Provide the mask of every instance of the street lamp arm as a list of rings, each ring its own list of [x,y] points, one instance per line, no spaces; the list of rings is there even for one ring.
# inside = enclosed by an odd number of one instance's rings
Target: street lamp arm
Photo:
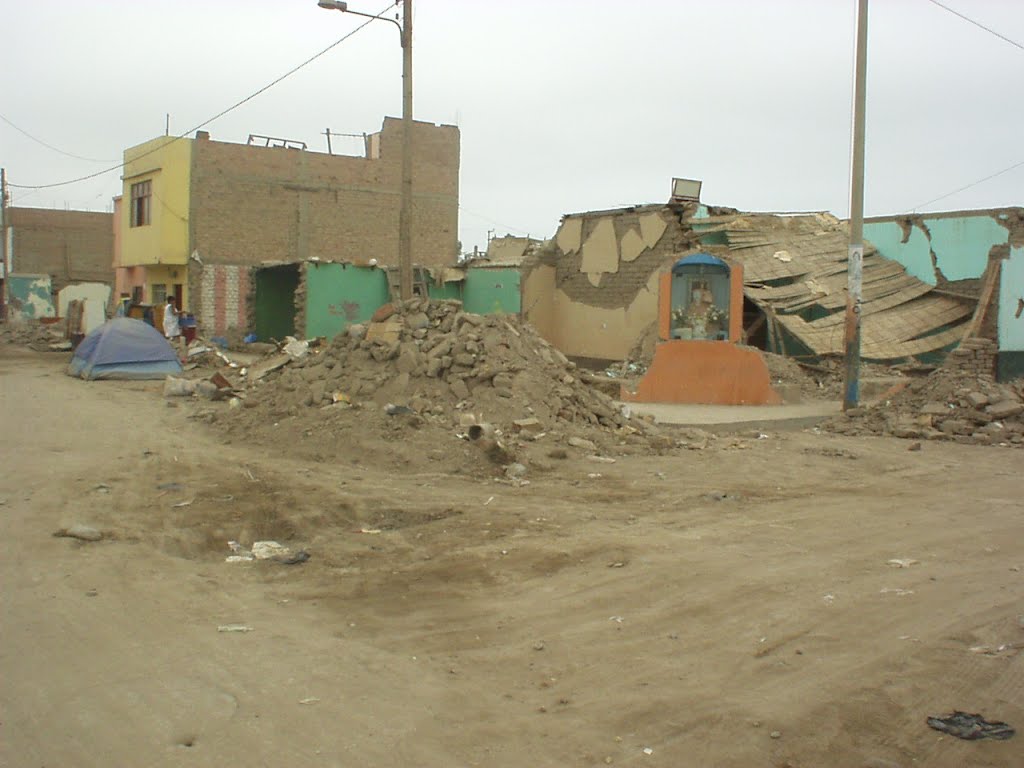
[[[405,41],[404,28],[403,24],[396,20],[380,15],[374,15],[349,9],[347,3],[334,0],[322,0],[317,4],[321,7],[328,10],[337,10],[342,12],[375,20],[383,20],[395,24],[399,31],[401,44],[404,48]]]

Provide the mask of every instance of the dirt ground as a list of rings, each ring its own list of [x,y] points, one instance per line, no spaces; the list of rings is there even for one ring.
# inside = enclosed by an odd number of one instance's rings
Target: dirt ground
[[[63,358],[0,345],[0,524],[3,612],[0,642],[0,763],[12,766],[689,766],[1021,766],[1024,760],[1024,508],[1024,451],[933,442],[911,452],[905,440],[824,434],[812,429],[714,441],[704,448],[597,463],[580,453],[530,465],[528,486],[500,482],[472,462],[451,468],[465,444],[454,437],[420,458],[351,427],[328,450],[298,451],[304,434],[282,428],[282,439],[225,441],[224,420],[201,421],[190,402],[169,408],[158,382],[82,382],[63,375]],[[1017,726],[1010,741],[962,741],[929,729],[924,719],[958,708]],[[274,539],[312,555],[305,564],[227,563],[228,540]],[[105,539],[89,543],[50,535],[76,522],[100,528]],[[888,563],[899,557],[920,561],[902,569]],[[253,628],[248,632],[219,632],[231,623]]]

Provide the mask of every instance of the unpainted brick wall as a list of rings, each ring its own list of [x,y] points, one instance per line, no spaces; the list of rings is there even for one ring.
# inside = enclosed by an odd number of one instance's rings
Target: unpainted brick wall
[[[113,256],[113,214],[104,213],[11,207],[7,212],[9,223],[13,231],[13,272],[25,274],[47,274],[51,276],[53,290],[57,291],[74,282],[104,282],[112,285],[114,281]]]
[[[196,139],[192,154],[190,221],[192,246],[206,263],[255,265],[269,261],[296,261],[310,258],[365,263],[375,257],[381,265],[397,264],[400,197],[402,122],[388,117],[380,135],[380,157],[374,160],[292,149],[260,147]],[[426,265],[453,264],[456,259],[458,219],[459,128],[418,122],[414,124],[413,203],[413,262]]]

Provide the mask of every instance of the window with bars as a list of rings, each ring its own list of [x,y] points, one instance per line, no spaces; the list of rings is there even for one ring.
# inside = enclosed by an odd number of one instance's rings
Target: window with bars
[[[131,185],[131,192],[130,227],[136,227],[149,225],[151,220],[151,203],[152,191],[151,180],[139,182]]]

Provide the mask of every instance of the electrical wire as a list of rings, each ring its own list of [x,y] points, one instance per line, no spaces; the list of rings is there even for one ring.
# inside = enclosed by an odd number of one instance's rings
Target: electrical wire
[[[359,25],[336,41],[261,88],[213,116],[182,133],[173,137],[170,141],[132,158],[134,162],[159,151],[170,144],[185,138],[199,129],[213,122],[255,98],[321,57],[354,35],[374,20],[379,19],[391,7],[390,2],[388,7]],[[8,187],[23,189],[44,189],[64,186],[92,179],[124,168],[127,163],[123,162],[115,166],[90,174],[61,182],[37,185],[31,185],[8,183]]]
[[[931,204],[947,198],[964,191],[1023,166],[1024,166],[1024,159],[1010,166],[971,183],[916,206],[911,210],[916,211]]]
[[[1024,51],[1024,45],[998,32],[963,14],[945,5],[937,0],[929,0],[927,1],[983,30],[1016,47]]]
[[[60,149],[34,136],[18,126],[5,116],[0,113],[0,120],[6,123],[17,131],[33,141],[59,154],[76,159],[91,162],[107,163],[113,161],[106,159],[102,159],[90,158],[74,154]]]

